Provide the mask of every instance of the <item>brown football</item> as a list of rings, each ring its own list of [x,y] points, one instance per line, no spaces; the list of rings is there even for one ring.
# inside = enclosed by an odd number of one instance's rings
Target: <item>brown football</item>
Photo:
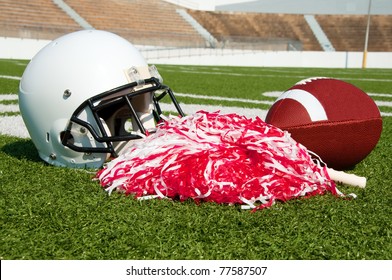
[[[317,154],[329,167],[340,170],[351,168],[364,159],[374,148],[378,143],[382,130],[382,119],[379,109],[371,97],[357,87],[344,81],[332,78],[310,78],[299,82],[282,94],[271,107],[266,116],[266,122],[288,131],[295,140],[302,144],[309,150]]]

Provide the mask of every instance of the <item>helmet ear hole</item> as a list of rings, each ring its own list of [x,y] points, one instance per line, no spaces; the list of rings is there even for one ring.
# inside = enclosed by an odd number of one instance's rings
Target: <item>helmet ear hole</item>
[[[123,119],[122,122],[123,122],[120,129],[122,131],[125,133],[132,133],[134,130],[134,123],[132,119],[133,118],[125,118],[127,119]]]
[[[132,118],[128,109],[124,106],[117,110],[109,117],[104,120],[102,118],[101,121],[108,135],[115,135],[120,136],[125,135],[131,132],[133,128],[131,120]]]

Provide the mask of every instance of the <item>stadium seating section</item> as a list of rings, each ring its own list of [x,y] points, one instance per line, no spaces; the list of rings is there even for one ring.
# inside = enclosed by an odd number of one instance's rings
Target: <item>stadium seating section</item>
[[[11,37],[31,38],[38,39],[52,39],[67,33],[74,31],[79,30],[80,26],[57,6],[50,0],[37,0],[33,1],[25,0],[0,0],[0,36]]]
[[[204,40],[191,25],[186,22],[176,11],[178,7],[169,3],[159,0],[109,0],[101,1],[89,0],[85,1],[75,0],[66,0],[65,2],[81,15],[88,22],[97,29],[102,29],[114,32],[128,39],[136,44],[161,45],[188,46],[205,46]]]
[[[159,0],[107,0],[103,1],[89,0],[82,1],[76,0],[64,0],[94,28],[112,31],[128,39],[136,44],[181,47],[205,47],[206,43],[202,36],[175,11],[181,7]],[[191,10],[186,11],[217,39],[217,47],[231,47],[282,50],[321,50],[320,46],[302,15],[242,13],[228,12],[210,12]],[[81,27],[51,0],[0,0],[0,36],[42,39],[53,39],[66,33],[81,29]],[[363,51],[367,19],[367,15],[315,15],[317,20],[337,51]],[[368,51],[392,51],[392,15],[372,15],[371,19]]]
[[[321,48],[302,15],[270,14],[244,13],[229,13],[209,12],[189,10],[188,13],[200,23],[216,38],[223,43],[225,42],[232,43],[253,41],[256,44],[264,45],[266,47],[284,48],[291,49],[286,45],[293,44],[293,49],[316,50],[321,50]],[[295,42],[299,42],[301,46],[299,48],[295,46]]]
[[[319,23],[337,51],[361,51],[364,49],[367,21],[367,15],[319,15],[315,17]],[[371,51],[383,51],[392,52],[392,15],[372,15],[371,18],[369,33],[368,50]]]

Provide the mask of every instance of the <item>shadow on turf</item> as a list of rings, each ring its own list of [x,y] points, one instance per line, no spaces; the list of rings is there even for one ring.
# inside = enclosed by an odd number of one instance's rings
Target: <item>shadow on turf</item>
[[[43,161],[39,158],[36,148],[31,140],[17,140],[17,141],[4,145],[1,149],[3,152],[9,155],[18,159],[23,159],[35,162],[39,162]]]

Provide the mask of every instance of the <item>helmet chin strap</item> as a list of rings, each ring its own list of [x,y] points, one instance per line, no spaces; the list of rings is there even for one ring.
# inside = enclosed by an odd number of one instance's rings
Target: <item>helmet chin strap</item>
[[[132,99],[132,105],[141,123],[145,129],[146,131],[150,131],[156,127],[154,116],[152,112],[153,108],[152,101],[152,93],[145,93],[147,94],[139,95]],[[132,126],[135,132],[141,132],[136,121],[132,118]]]

